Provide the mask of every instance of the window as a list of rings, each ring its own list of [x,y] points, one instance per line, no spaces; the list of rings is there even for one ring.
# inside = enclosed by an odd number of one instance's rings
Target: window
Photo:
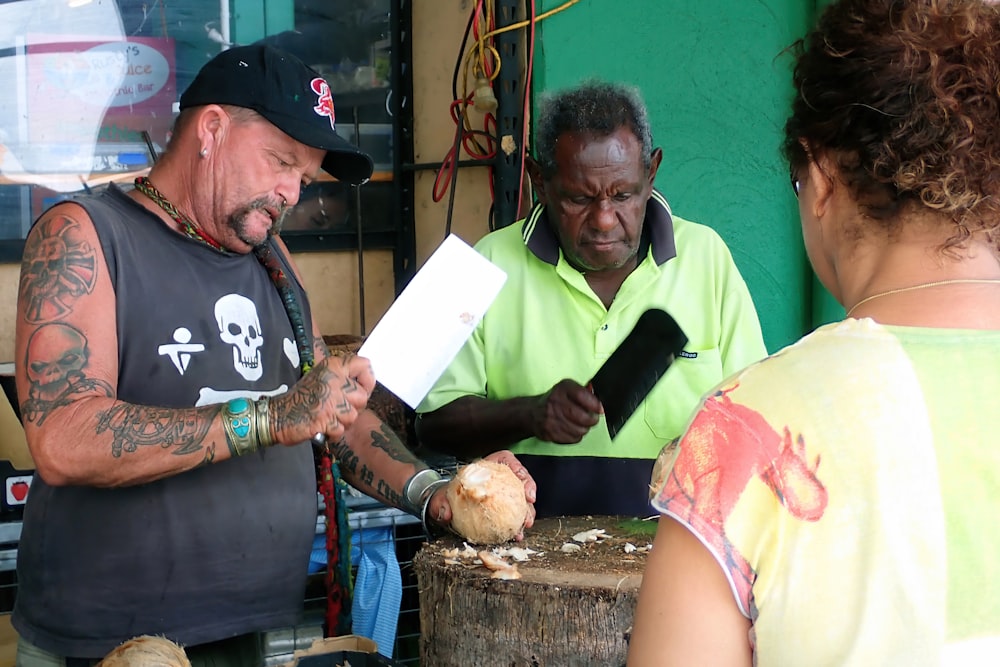
[[[310,185],[282,233],[291,248],[301,250],[356,246],[362,235],[394,242],[396,190],[393,183],[392,58],[389,0],[117,0],[14,0],[0,3],[0,102],[0,261],[18,261],[29,226],[46,207],[67,197],[105,187],[110,182],[127,184],[146,172],[166,147],[180,94],[207,60],[228,45],[265,41],[295,54],[325,75],[334,94],[339,132],[371,153],[377,168],[371,183],[357,189],[329,179]]]

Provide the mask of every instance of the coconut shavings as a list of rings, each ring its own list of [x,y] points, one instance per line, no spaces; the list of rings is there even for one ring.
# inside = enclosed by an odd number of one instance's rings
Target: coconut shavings
[[[576,542],[583,543],[596,542],[602,539],[605,539],[610,537],[604,529],[591,529],[591,530],[580,532],[574,535],[572,539]]]

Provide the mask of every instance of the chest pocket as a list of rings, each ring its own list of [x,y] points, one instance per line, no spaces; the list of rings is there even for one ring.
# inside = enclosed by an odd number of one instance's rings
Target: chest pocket
[[[647,427],[663,444],[679,436],[689,421],[700,399],[723,380],[721,355],[717,347],[705,350],[684,350],[698,355],[694,358],[678,357],[653,389],[644,404],[644,419]]]

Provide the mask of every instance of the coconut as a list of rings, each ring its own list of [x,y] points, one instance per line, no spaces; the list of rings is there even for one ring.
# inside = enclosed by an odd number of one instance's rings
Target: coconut
[[[508,466],[487,460],[480,460],[461,467],[446,488],[447,499],[452,509],[451,527],[469,542],[476,544],[495,544],[512,540],[522,529],[527,517],[529,508],[525,496],[523,484]]]
[[[144,635],[128,640],[110,652],[102,661],[98,663],[97,667],[192,667],[183,649],[172,641],[162,637]]]

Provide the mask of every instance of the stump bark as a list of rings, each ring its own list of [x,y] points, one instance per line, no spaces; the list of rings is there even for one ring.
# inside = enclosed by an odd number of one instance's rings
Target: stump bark
[[[610,517],[582,517],[540,520],[520,545],[543,552],[517,564],[521,580],[492,579],[490,571],[478,564],[448,564],[442,551],[463,546],[462,539],[447,537],[425,545],[413,560],[419,586],[421,633],[421,665],[428,667],[476,666],[529,667],[623,666],[646,553],[626,550],[627,543],[644,549],[652,537],[628,535],[618,528],[622,519]],[[595,543],[577,543],[571,538],[578,532],[600,528],[612,536]],[[565,543],[579,544],[580,552],[564,553],[558,548]]]

